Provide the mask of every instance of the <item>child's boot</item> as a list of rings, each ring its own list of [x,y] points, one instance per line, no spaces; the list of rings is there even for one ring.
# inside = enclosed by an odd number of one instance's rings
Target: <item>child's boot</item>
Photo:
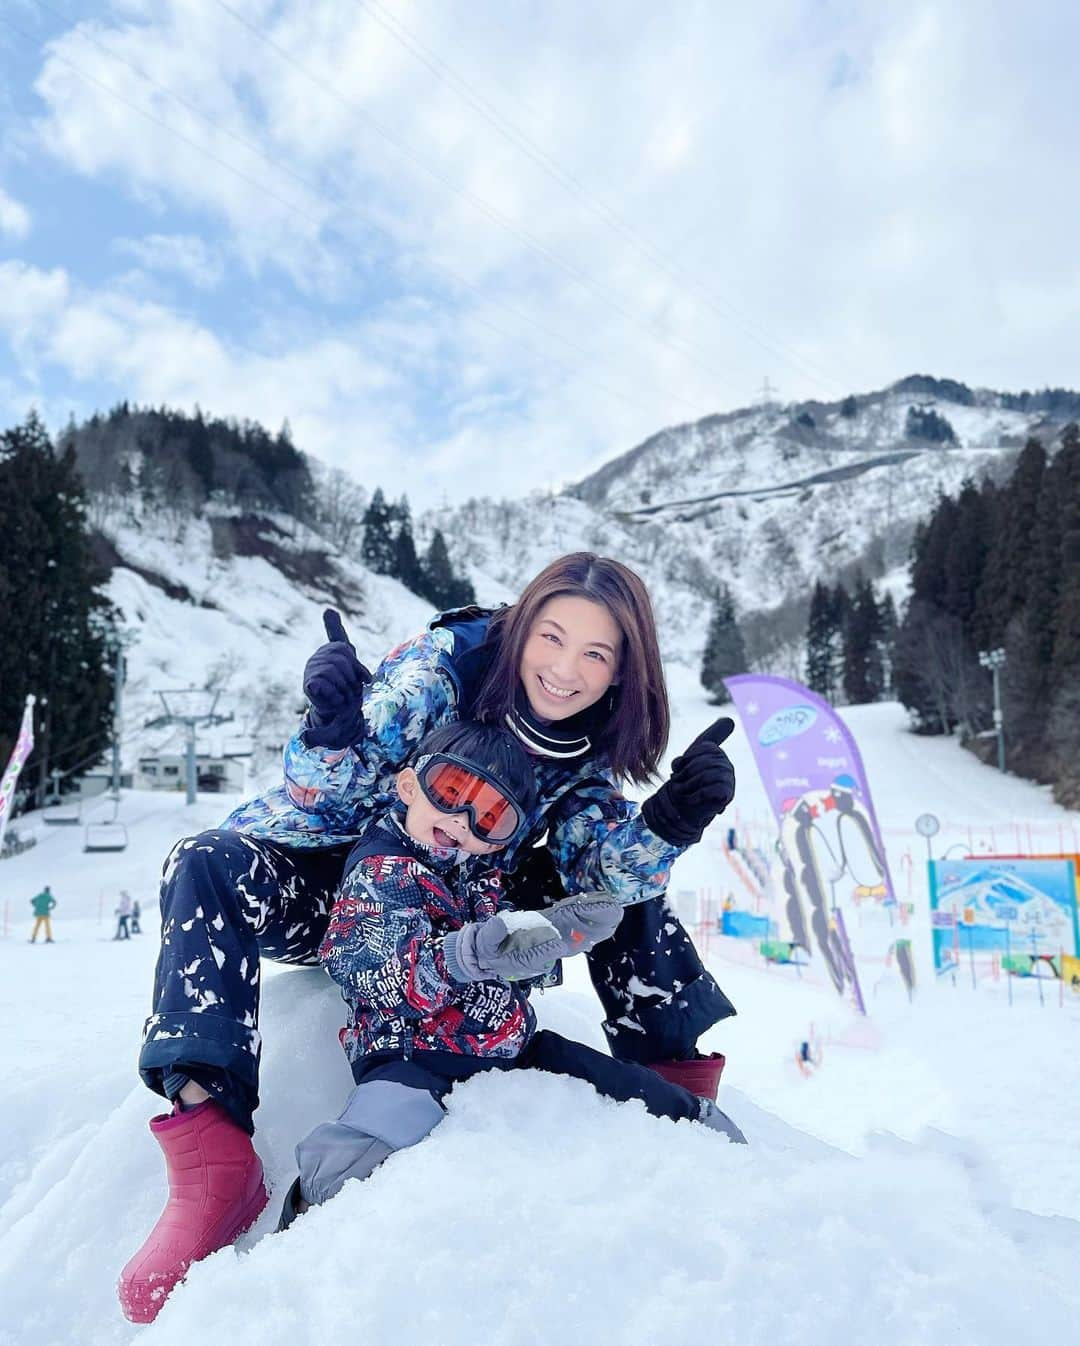
[[[192,1263],[229,1244],[254,1223],[268,1201],[261,1164],[248,1135],[215,1103],[208,1100],[190,1109],[152,1118],[150,1129],[165,1155],[170,1196],[150,1235],[122,1271],[117,1287],[123,1312],[131,1321],[145,1323],[154,1320],[166,1299]]]

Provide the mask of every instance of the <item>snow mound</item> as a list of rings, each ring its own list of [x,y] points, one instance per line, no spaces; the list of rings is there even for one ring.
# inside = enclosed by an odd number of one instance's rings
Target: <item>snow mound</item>
[[[275,1194],[259,1225],[241,1243],[196,1266],[146,1334],[146,1342],[187,1346],[193,1334],[238,1346],[298,1346],[349,1339],[384,1346],[427,1340],[446,1346],[507,1343],[734,1341],[743,1345],[837,1341],[986,1343],[1023,1340],[1034,1290],[1049,1339],[1066,1338],[1080,1303],[1073,1267],[1080,1250],[1080,1223],[1016,1211],[998,1174],[973,1146],[930,1132],[918,1144],[880,1136],[859,1159],[805,1135],[728,1089],[720,1100],[752,1138],[748,1150],[694,1125],[653,1119],[639,1104],[615,1105],[577,1081],[531,1072],[477,1078],[453,1092],[446,1121],[429,1138],[279,1235],[271,1234],[293,1168],[292,1145],[315,1123],[336,1114],[351,1083],[335,1035],[343,1013],[336,992],[318,969],[271,975],[263,1002],[268,1046],[258,1144]],[[112,1288],[115,1275],[155,1218],[162,1194],[160,1159],[144,1124],[154,1104],[138,1086],[99,1125],[87,1125],[13,1200],[0,1281],[4,1343],[124,1342],[139,1332],[119,1319]],[[567,1033],[596,1016],[586,996],[546,999],[545,1022]],[[39,1269],[45,1258],[58,1273],[45,1294]]]

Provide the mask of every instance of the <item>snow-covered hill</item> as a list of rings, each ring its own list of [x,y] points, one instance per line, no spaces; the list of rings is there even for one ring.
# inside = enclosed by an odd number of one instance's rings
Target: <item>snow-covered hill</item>
[[[538,552],[581,547],[617,554],[641,569],[659,600],[668,656],[698,662],[703,644],[702,603],[676,603],[666,612],[671,595],[686,593],[708,601],[718,580],[730,584],[741,613],[772,609],[785,600],[807,598],[815,579],[831,582],[860,564],[875,578],[905,565],[915,524],[930,511],[939,492],[954,493],[965,478],[1007,474],[1018,448],[1034,433],[1052,450],[1065,422],[1080,417],[1080,394],[1017,397],[916,376],[879,391],[829,405],[817,402],[750,408],[664,430],[556,496],[496,504],[482,499],[425,516],[425,525],[442,527],[456,563],[468,567],[481,585],[489,578],[513,590],[530,575]],[[910,409],[947,419],[956,442],[933,442],[908,436]]]
[[[150,1329],[134,1329],[118,1316],[112,1281],[157,1214],[162,1194],[161,1160],[145,1127],[155,1102],[134,1080],[134,1060],[157,947],[152,899],[162,859],[174,838],[220,820],[229,800],[128,793],[121,804],[132,842],[122,855],[84,855],[77,830],[25,822],[40,844],[0,866],[6,920],[0,950],[0,1342],[5,1346],[112,1346],[138,1338],[165,1346],[197,1339],[234,1346],[414,1346],[653,1344],[721,1340],[741,1345],[1010,1346],[1033,1339],[1068,1340],[1080,1311],[1080,1146],[1075,1127],[1080,999],[1017,981],[1010,1007],[1004,980],[933,979],[922,841],[913,830],[914,815],[931,809],[944,823],[935,849],[1077,849],[1080,816],[1053,805],[1046,790],[998,773],[946,741],[912,740],[897,705],[844,711],[859,741],[902,896],[913,901],[918,988],[912,1005],[881,954],[892,933],[882,913],[848,913],[871,1016],[860,1021],[815,968],[767,967],[742,943],[698,924],[695,938],[740,1012],[703,1043],[729,1055],[721,1101],[752,1138],[749,1149],[600,1100],[577,1082],[535,1075],[479,1079],[454,1092],[448,1119],[429,1139],[279,1236],[271,1234],[296,1139],[335,1110],[349,1083],[336,1035],[342,1012],[336,992],[317,972],[277,969],[266,978],[262,1024],[266,1053],[257,1143],[276,1191],[269,1210],[238,1253],[228,1249],[199,1265]],[[698,912],[740,883],[719,846],[729,820],[748,838],[764,834],[766,805],[742,734],[729,741],[740,780],[737,810],[676,865],[670,893],[681,909]],[[567,985],[536,1001],[543,1024],[599,1046],[598,1005],[581,968],[569,963]],[[56,945],[29,947],[27,898],[49,881],[57,895]],[[144,936],[113,944],[110,911],[122,885],[150,906]],[[674,748],[714,713],[676,668]],[[812,1034],[824,1059],[810,1079],[795,1068],[795,1048]]]
[[[124,704],[124,763],[130,769],[140,755],[182,751],[182,727],[146,728],[163,710],[157,691],[207,686],[220,692],[216,713],[234,715],[234,721],[202,735],[198,743],[214,752],[255,750],[250,762],[254,779],[277,770],[277,751],[294,729],[303,706],[302,671],[306,658],[325,638],[321,614],[328,605],[340,608],[359,655],[372,668],[399,639],[422,629],[431,616],[430,605],[393,580],[373,574],[357,561],[333,552],[321,538],[286,516],[238,517],[222,511],[200,518],[177,519],[160,513],[104,517],[100,524],[114,551],[114,563],[107,591],[132,642],[127,651],[128,673]]]
[[[561,494],[506,502],[479,498],[429,513],[416,522],[420,546],[441,527],[457,570],[470,576],[482,604],[512,601],[527,580],[560,553],[583,549],[617,557],[641,572],[652,594],[666,663],[697,676],[716,582],[730,583],[743,615],[793,605],[775,640],[783,653],[769,670],[798,675],[805,603],[815,579],[833,580],[859,562],[901,595],[910,534],[941,490],[955,491],[966,476],[1005,471],[1026,435],[1039,432],[1052,448],[1062,422],[1080,412],[1080,396],[1040,396],[1018,411],[1003,394],[973,393],[947,381],[905,380],[892,388],[841,404],[753,408],[665,431]],[[287,514],[246,514],[216,503],[199,516],[145,509],[138,497],[95,499],[93,513],[112,572],[109,591],[133,637],[125,719],[125,765],[144,752],[179,748],[182,730],[144,728],[161,710],[157,689],[208,685],[222,692],[217,709],[237,719],[204,741],[210,746],[255,745],[254,775],[274,769],[273,758],[295,722],[304,658],[322,640],[321,611],[328,604],[342,608],[361,656],[370,663],[427,622],[431,606],[391,580],[380,577]],[[958,439],[955,445],[928,444],[905,437],[911,406],[947,417]],[[408,490],[408,481],[381,482],[390,497]]]

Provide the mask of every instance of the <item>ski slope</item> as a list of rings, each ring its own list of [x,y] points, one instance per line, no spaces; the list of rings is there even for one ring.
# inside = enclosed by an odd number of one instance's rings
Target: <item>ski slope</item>
[[[0,1067],[0,1343],[36,1346],[58,1343],[179,1343],[492,1346],[722,1341],[729,1346],[939,1346],[985,1346],[1072,1339],[1080,1308],[1080,1143],[1076,1131],[1080,999],[1017,981],[1010,1007],[1004,982],[935,981],[930,959],[922,842],[911,824],[925,810],[943,819],[935,851],[1074,847],[1080,818],[1053,805],[1046,791],[983,766],[949,742],[908,737],[900,708],[883,704],[844,712],[861,745],[899,894],[916,904],[911,925],[892,931],[880,912],[848,913],[870,1016],[860,1020],[816,968],[767,967],[747,943],[721,939],[703,925],[698,943],[740,1013],[702,1043],[729,1055],[721,1102],[752,1139],[742,1150],[711,1133],[601,1100],[579,1082],[525,1073],[476,1079],[453,1093],[448,1118],[430,1138],[279,1236],[268,1236],[293,1169],[292,1146],[314,1123],[336,1113],[350,1081],[336,1038],[341,1002],[318,970],[272,970],[264,989],[265,1063],[257,1144],[276,1192],[261,1222],[242,1242],[195,1267],[152,1327],[137,1329],[121,1319],[112,1288],[117,1272],[153,1222],[164,1195],[160,1156],[145,1126],[156,1101],[136,1083],[134,1064],[156,956],[155,894],[160,864],[175,838],[219,821],[230,801],[130,792],[121,805],[132,843],[122,855],[83,855],[79,831],[20,820],[40,844],[0,866]],[[739,884],[719,845],[731,821],[747,836],[766,829],[766,808],[747,747],[737,733],[729,745],[739,774],[738,807],[675,867],[672,900],[698,914]],[[598,1006],[582,968],[569,963],[566,986],[537,999],[542,1024],[601,1047]],[[673,753],[717,714],[675,668]],[[912,1004],[881,954],[898,932],[915,939],[919,984]],[[54,946],[29,947],[29,899],[47,881],[57,897]],[[143,900],[144,935],[113,943],[112,909],[122,886]],[[798,1043],[812,1033],[824,1059],[807,1079],[793,1060]]]

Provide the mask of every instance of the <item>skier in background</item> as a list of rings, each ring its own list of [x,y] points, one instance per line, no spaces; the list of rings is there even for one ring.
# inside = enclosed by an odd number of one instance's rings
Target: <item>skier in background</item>
[[[132,911],[132,900],[127,890],[122,890],[120,896],[118,905],[114,913],[117,917],[117,928],[113,940],[130,939],[130,934],[128,924]]]
[[[57,904],[47,884],[42,891],[30,900],[35,918],[30,942],[35,944],[39,928],[44,929],[46,943],[52,943],[51,913]]]
[[[138,899],[134,899],[132,905],[130,923],[130,929],[132,934],[141,934],[140,918],[141,914],[141,908]]]

